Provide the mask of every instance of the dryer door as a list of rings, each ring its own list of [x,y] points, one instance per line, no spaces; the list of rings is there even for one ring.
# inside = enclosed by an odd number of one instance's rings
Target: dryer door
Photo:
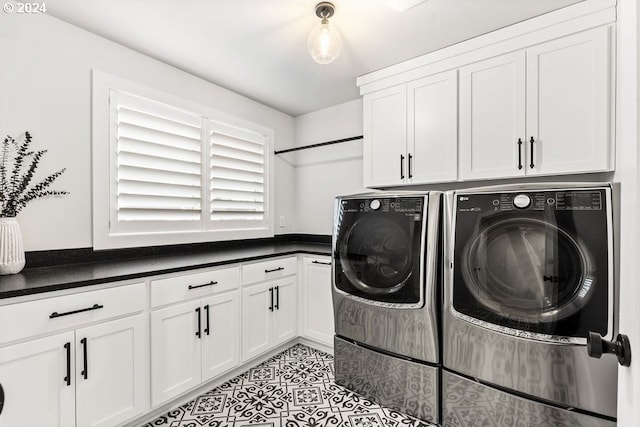
[[[526,193],[477,194],[459,197],[456,203],[453,306],[456,311],[474,318],[518,330],[543,334],[586,338],[587,332],[594,329],[606,332],[610,330],[611,306],[610,252],[612,243],[609,238],[605,191],[599,190],[553,191]]]
[[[462,272],[466,285],[477,301],[488,309],[507,318],[519,321],[536,323],[558,321],[568,317],[584,307],[592,295],[591,285],[594,279],[595,267],[589,250],[575,238],[553,224],[544,220],[524,217],[490,221],[488,225],[481,224],[478,232],[465,248],[461,261]]]

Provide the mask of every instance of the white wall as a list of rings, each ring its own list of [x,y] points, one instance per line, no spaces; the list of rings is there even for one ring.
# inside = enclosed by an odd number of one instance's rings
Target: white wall
[[[67,171],[56,183],[54,188],[69,191],[70,195],[60,198],[40,199],[31,204],[17,216],[24,235],[26,251],[86,247],[92,247],[91,176],[91,69],[95,68],[115,75],[274,129],[276,149],[288,148],[294,144],[294,119],[290,116],[243,97],[170,66],[47,15],[23,15],[0,13],[0,136],[17,136],[27,130],[32,133],[36,149],[49,149],[36,176],[43,177],[48,173],[66,167]],[[293,168],[276,158],[275,162],[276,216],[293,217]],[[276,229],[277,233],[292,232],[293,226]]]
[[[332,213],[333,201],[336,196],[363,192],[362,149],[362,139],[327,146],[308,149],[280,155],[285,160],[295,165],[295,180],[296,220],[295,229],[297,233],[330,235],[332,226]],[[360,99],[296,117],[296,146],[302,146],[358,136],[362,135],[363,120],[362,115],[362,101]]]

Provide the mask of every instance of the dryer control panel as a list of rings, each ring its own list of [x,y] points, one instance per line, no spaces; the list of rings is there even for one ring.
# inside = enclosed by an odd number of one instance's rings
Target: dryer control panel
[[[457,196],[457,212],[475,212],[492,211],[496,212],[526,210],[538,211],[551,210],[603,210],[602,191],[594,190],[573,190],[571,191],[537,191],[525,192],[491,193],[467,195],[462,194]]]

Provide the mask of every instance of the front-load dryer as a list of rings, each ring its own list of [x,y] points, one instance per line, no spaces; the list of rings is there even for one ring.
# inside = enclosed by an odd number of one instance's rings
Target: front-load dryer
[[[425,193],[381,193],[339,197],[335,200],[332,256],[333,274],[333,294],[335,325],[335,375],[337,383],[362,394],[381,404],[427,421],[439,421],[439,314],[440,228],[441,192]]]
[[[606,184],[527,184],[448,192],[446,196],[447,215],[447,267],[444,281],[443,426],[469,427],[478,425],[507,426],[516,425],[518,420],[527,420],[527,427],[564,426],[599,427],[615,425],[617,381],[617,366],[615,358],[592,359],[588,356],[586,341],[589,332],[596,332],[610,340],[614,332],[614,304],[612,187]]]

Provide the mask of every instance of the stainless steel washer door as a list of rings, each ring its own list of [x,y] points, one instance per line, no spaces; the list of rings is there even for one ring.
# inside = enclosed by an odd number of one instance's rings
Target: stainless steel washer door
[[[586,247],[565,231],[551,223],[540,219],[523,217],[513,217],[492,222],[485,227],[481,224],[477,234],[466,246],[462,256],[462,274],[469,291],[479,303],[495,313],[513,320],[535,323],[557,321],[572,315],[582,308],[590,298],[595,275],[595,265]]]
[[[368,294],[378,295],[395,293],[405,285],[412,274],[413,261],[412,242],[406,230],[396,222],[376,216],[366,216],[357,220],[348,232],[340,247],[340,260],[344,273],[353,286]]]

